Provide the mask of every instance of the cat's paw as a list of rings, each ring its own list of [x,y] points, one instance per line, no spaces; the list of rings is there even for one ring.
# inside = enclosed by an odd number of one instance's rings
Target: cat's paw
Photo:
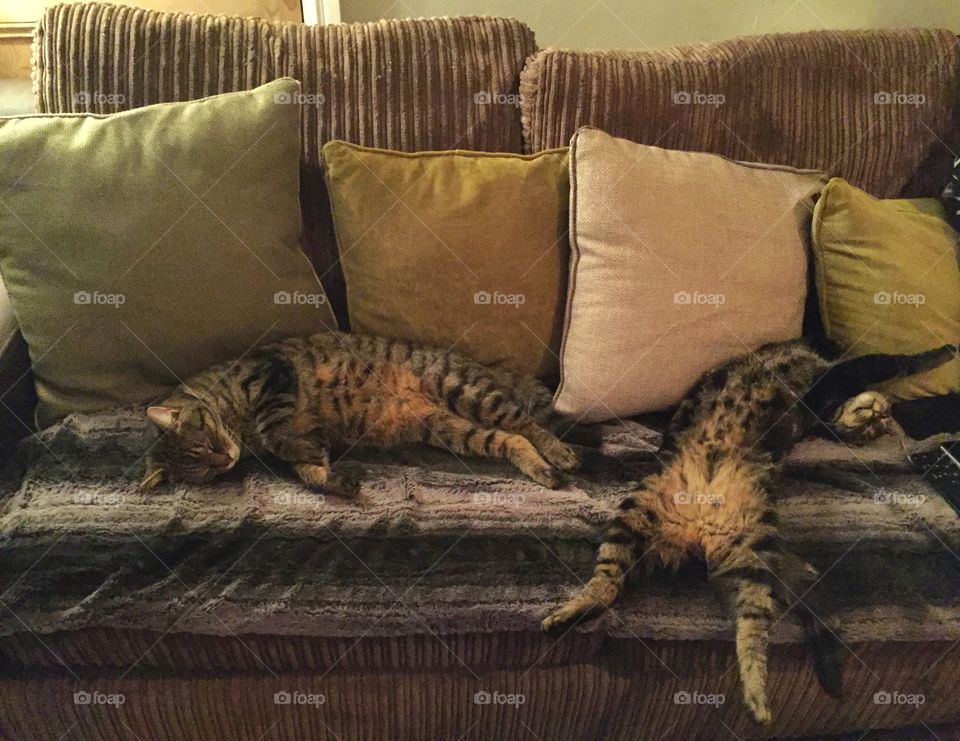
[[[896,424],[890,415],[891,403],[882,393],[875,391],[868,391],[860,394],[844,403],[835,415],[833,426],[839,437],[846,442],[857,444],[865,444],[883,435],[896,430]]]
[[[330,471],[329,467],[322,465],[307,463],[296,463],[293,467],[300,480],[309,487],[314,488],[324,488],[330,477]]]
[[[579,616],[576,612],[565,607],[557,610],[549,615],[542,621],[541,626],[543,632],[550,634],[555,634],[563,630],[576,621]]]
[[[762,689],[751,691],[744,689],[744,702],[749,713],[756,723],[763,725],[768,725],[772,719],[772,715],[768,705],[765,690]]]
[[[570,446],[564,443],[558,441],[547,450],[543,451],[549,462],[560,469],[567,472],[571,472],[580,468],[581,462],[579,454]]]
[[[563,477],[559,470],[544,462],[540,463],[538,462],[525,467],[523,472],[537,483],[547,488],[554,489],[559,488],[563,482]]]

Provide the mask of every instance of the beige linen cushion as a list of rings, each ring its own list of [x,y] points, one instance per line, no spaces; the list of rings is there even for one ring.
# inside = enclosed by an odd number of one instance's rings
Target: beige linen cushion
[[[718,155],[666,150],[618,139],[594,128],[581,128],[571,141],[571,266],[561,358],[561,382],[555,398],[557,409],[591,422],[665,408],[675,403],[703,371],[766,342],[797,338],[801,333],[807,282],[807,239],[813,199],[825,183],[824,175],[811,171],[731,161]]]

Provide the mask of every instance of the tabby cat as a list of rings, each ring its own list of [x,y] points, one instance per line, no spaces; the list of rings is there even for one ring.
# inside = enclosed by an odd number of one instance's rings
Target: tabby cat
[[[167,479],[200,484],[230,470],[243,455],[269,453],[290,464],[304,484],[347,496],[356,493],[356,485],[330,474],[331,446],[385,447],[420,441],[457,454],[504,458],[537,483],[555,489],[564,472],[578,468],[578,454],[549,430],[561,420],[553,411],[550,392],[535,380],[484,366],[454,352],[422,347],[406,342],[327,331],[307,338],[291,338],[266,347],[246,357],[208,369],[181,385],[164,401],[146,412],[163,433],[148,456],[143,488],[150,488]]]
[[[735,618],[737,655],[745,705],[756,721],[767,724],[771,717],[766,695],[768,633],[776,616],[793,605],[814,648],[815,666],[820,683],[830,694],[839,695],[842,685],[840,644],[835,634],[811,609],[807,593],[819,577],[814,568],[784,548],[770,494],[779,463],[799,439],[815,433],[853,443],[867,442],[892,428],[888,402],[880,393],[864,390],[885,380],[933,368],[951,359],[957,349],[949,346],[916,355],[870,355],[843,362],[830,362],[803,341],[770,344],[704,374],[684,398],[669,423],[658,455],[661,464],[623,501],[599,551],[594,574],[584,588],[542,623],[545,631],[559,630],[607,610],[622,593],[626,575],[636,563],[676,567],[689,559],[701,559]]]

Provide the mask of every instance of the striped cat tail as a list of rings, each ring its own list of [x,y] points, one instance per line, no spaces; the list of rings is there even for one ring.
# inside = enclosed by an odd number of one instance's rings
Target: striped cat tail
[[[581,621],[597,617],[611,607],[623,592],[626,575],[636,562],[636,549],[644,534],[649,531],[649,518],[641,516],[639,494],[634,494],[623,501],[619,508],[622,514],[615,518],[599,549],[594,572],[589,581],[567,602],[543,621],[542,628],[547,632],[561,631]]]

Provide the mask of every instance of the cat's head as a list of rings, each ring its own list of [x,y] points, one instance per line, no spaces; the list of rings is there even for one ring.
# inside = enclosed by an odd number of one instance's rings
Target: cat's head
[[[194,484],[207,482],[231,469],[240,458],[240,447],[235,437],[222,423],[219,417],[197,403],[178,407],[164,406],[152,406],[147,409],[147,416],[161,431],[161,436],[148,455],[145,475],[140,486],[144,490],[153,488],[166,479]]]

